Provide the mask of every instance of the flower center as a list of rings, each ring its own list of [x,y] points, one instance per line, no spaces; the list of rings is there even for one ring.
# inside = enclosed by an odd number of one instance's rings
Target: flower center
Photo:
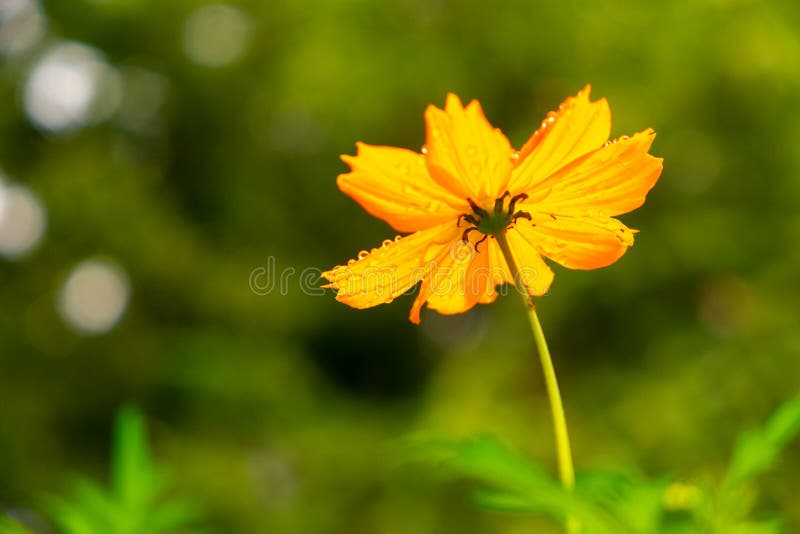
[[[464,231],[462,235],[462,241],[467,242],[470,232],[477,231],[485,235],[475,244],[475,248],[489,236],[495,236],[504,231],[519,218],[531,219],[531,215],[524,211],[515,211],[517,203],[529,197],[524,193],[512,197],[507,190],[501,197],[497,198],[491,211],[485,209],[479,206],[471,199],[467,199],[473,213],[459,215],[457,225],[461,226],[462,220],[470,224]],[[509,201],[506,206],[506,199],[510,197]]]

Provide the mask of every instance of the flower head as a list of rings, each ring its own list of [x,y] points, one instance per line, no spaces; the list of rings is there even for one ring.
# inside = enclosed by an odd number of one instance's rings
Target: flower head
[[[651,129],[609,141],[611,116],[606,100],[589,101],[589,85],[549,114],[519,151],[515,150],[502,132],[489,124],[479,103],[473,100],[465,108],[458,97],[449,93],[444,110],[429,105],[425,113],[426,143],[421,153],[399,148],[358,144],[357,156],[342,156],[352,171],[338,176],[337,186],[369,212],[408,236],[385,241],[382,245],[322,274],[337,291],[337,300],[360,309],[388,302],[422,282],[409,319],[418,324],[423,304],[443,314],[461,313],[480,303],[490,303],[497,297],[497,285],[521,283],[529,295],[543,295],[549,288],[554,277],[543,256],[571,269],[593,269],[607,266],[619,259],[634,242],[633,231],[613,217],[639,208],[661,173],[662,160],[647,154],[655,135]],[[495,237],[503,232],[520,273],[515,281]]]

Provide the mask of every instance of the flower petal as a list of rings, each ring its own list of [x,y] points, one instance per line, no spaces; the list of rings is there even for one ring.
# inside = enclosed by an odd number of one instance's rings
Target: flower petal
[[[461,213],[470,209],[464,199],[459,199],[432,179],[428,172],[423,155],[405,149],[370,145],[357,143],[358,151],[357,156],[342,156],[342,160],[352,168],[350,173],[340,175],[337,180],[340,190],[352,197],[369,213],[384,220],[400,232],[412,232],[428,228],[455,218]]]
[[[563,168],[534,187],[529,194],[533,198],[540,198],[537,208],[559,214],[613,216],[629,212],[639,207],[644,203],[646,195],[659,178],[662,168],[662,159],[651,156],[647,153],[656,135],[650,128],[630,137],[623,137],[585,156]]]
[[[594,269],[607,266],[619,259],[634,242],[633,235],[635,231],[628,228],[618,220],[606,217],[574,217],[534,212],[532,224],[526,222],[515,225],[515,230],[538,249],[540,253],[566,267],[574,269]]]
[[[508,140],[502,132],[491,125],[486,118],[479,103],[474,100],[464,108],[459,98],[452,94],[448,94],[444,111],[431,105],[425,111],[427,162],[431,177],[461,198],[470,198],[478,203],[497,198],[505,191],[511,172],[513,150]]]
[[[543,260],[534,242],[530,240],[527,236],[519,231],[519,225],[515,225],[506,232],[509,246],[519,269],[520,280],[526,287],[529,294],[536,296],[544,295],[549,289],[553,281],[554,275],[552,271]],[[502,266],[508,274],[508,268],[501,251],[499,255],[502,260]],[[511,276],[507,274],[509,283],[513,283]],[[495,244],[499,251],[499,245]]]
[[[440,279],[441,274],[436,274],[452,267],[454,252],[459,247],[463,247],[463,242],[459,240],[451,243],[446,247],[442,247],[435,256],[431,259],[428,270],[425,277],[422,281],[418,294],[413,303],[409,316],[409,320],[415,324],[420,324],[421,320],[420,314],[429,297],[436,291],[436,281]]]
[[[509,190],[516,192],[526,191],[559,169],[587,153],[600,147],[609,138],[611,125],[611,113],[607,102],[604,98],[592,103],[589,99],[591,87],[588,85],[575,96],[568,98],[560,105],[558,111],[548,113],[540,128],[531,136],[520,151],[509,185]]]
[[[470,309],[476,304],[486,291],[489,268],[488,257],[485,244],[478,245],[484,252],[477,252],[473,243],[457,242],[451,249],[447,263],[440,266],[432,271],[426,281],[428,286],[426,290],[428,307],[446,315],[461,313]]]
[[[536,296],[545,294],[551,286],[554,276],[552,271],[543,260],[536,247],[517,230],[515,226],[507,230],[506,236],[519,271],[520,280],[525,286],[528,294]],[[489,275],[481,277],[486,283],[485,290],[477,302],[484,303],[490,303],[494,301],[498,294],[496,287],[504,283],[514,286],[515,282],[511,274],[501,248],[493,237],[488,242],[488,251],[487,258],[489,266]]]
[[[410,235],[395,241],[387,240],[383,246],[374,249],[368,253],[362,252],[357,260],[351,260],[348,265],[340,265],[321,275],[331,283],[327,286],[337,290],[337,300],[355,308],[367,308],[389,302],[409,289],[425,277],[438,262],[440,257],[448,251],[450,244],[460,235],[455,223],[449,222]]]

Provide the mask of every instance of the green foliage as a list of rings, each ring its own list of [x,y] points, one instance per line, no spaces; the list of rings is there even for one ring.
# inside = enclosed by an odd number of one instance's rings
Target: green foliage
[[[617,473],[590,473],[578,478],[575,494],[568,493],[558,481],[546,473],[538,464],[507,447],[493,437],[486,435],[462,441],[440,439],[416,439],[409,444],[415,458],[440,464],[455,474],[489,485],[475,494],[476,501],[480,506],[493,510],[546,516],[561,524],[571,517],[577,519],[588,532],[605,533],[621,532],[624,526],[649,521],[650,517],[635,517],[652,509],[653,492],[648,486]],[[636,529],[630,532],[651,532]]]
[[[5,534],[33,534],[33,532],[24,526],[10,518],[4,516],[0,516],[0,533]]]
[[[445,439],[415,439],[410,444],[412,450],[420,458],[449,466],[453,471],[463,476],[490,484],[494,489],[481,491],[476,497],[479,503],[489,508],[513,511],[539,512],[556,517],[564,517],[571,504],[569,495],[538,466],[504,446],[492,436],[485,435],[480,437],[459,442]]]
[[[558,523],[564,523],[570,517],[577,519],[588,534],[639,533],[660,533],[770,534],[782,532],[782,522],[776,519],[754,520],[749,516],[756,494],[752,484],[755,478],[768,470],[786,445],[800,432],[800,396],[782,405],[762,428],[745,432],[737,442],[726,478],[718,487],[664,480],[652,481],[634,474],[610,470],[579,473],[574,493],[570,494],[552,477],[531,459],[513,451],[490,435],[461,441],[442,439],[418,438],[407,442],[414,459],[438,464],[454,475],[472,480],[487,487],[476,492],[476,501],[482,507],[493,510],[546,516]]]
[[[714,532],[745,532],[763,533],[782,532],[782,521],[776,519],[766,520],[758,523],[750,522],[748,518],[757,502],[756,478],[774,467],[778,457],[790,441],[800,433],[800,396],[783,404],[762,427],[746,431],[739,438],[735,447],[730,465],[722,485],[716,491],[707,509],[702,510],[703,519]]]
[[[136,408],[127,407],[120,410],[116,420],[113,444],[112,467],[112,484],[109,491],[91,480],[83,478],[76,479],[71,496],[64,498],[52,498],[51,510],[54,521],[63,534],[148,534],[188,532],[197,515],[195,508],[183,501],[165,497],[169,477],[152,463],[148,448],[144,418]]]
[[[540,516],[484,513],[457,493],[434,492],[434,483],[386,469],[383,445],[420,426],[450,437],[488,431],[539,459],[552,453],[544,398],[527,326],[513,297],[452,317],[424,311],[420,328],[407,324],[410,299],[368,310],[350,310],[331,297],[303,293],[297,276],[311,266],[324,270],[396,234],[337,189],[336,176],[347,169],[338,154],[354,154],[356,141],[419,149],[425,141],[423,113],[428,104],[443,105],[446,92],[479,99],[488,118],[519,148],[558,102],[591,82],[593,98],[607,97],[613,113],[612,137],[654,127],[653,154],[664,158],[664,173],[642,208],[620,219],[639,231],[635,246],[615,265],[597,271],[557,271],[552,293],[538,302],[562,387],[577,459],[600,458],[624,467],[618,478],[579,473],[579,490],[589,483],[602,508],[630,498],[648,501],[618,516],[645,529],[658,488],[641,492],[641,473],[687,475],[664,491],[672,500],[661,521],[697,525],[698,508],[709,518],[720,515],[719,486],[693,474],[724,473],[727,453],[741,421],[756,421],[795,392],[800,374],[800,149],[800,2],[793,0],[542,1],[408,0],[373,2],[358,0],[41,0],[46,35],[22,56],[0,56],[0,165],[5,183],[26,186],[41,199],[48,223],[43,241],[24,258],[0,261],[0,510],[32,507],[26,498],[54,488],[75,465],[104,466],[106,450],[101,448],[109,409],[133,399],[160,421],[169,421],[171,473],[188,497],[204,504],[204,518],[221,532],[408,534],[539,532]],[[96,106],[109,109],[121,97],[121,107],[108,120],[57,134],[38,130],[26,110],[29,79],[45,53],[64,40],[93,47],[116,71],[108,81],[118,90]],[[111,259],[128,273],[132,298],[124,318],[105,336],[74,333],[55,304],[71,267],[97,254]],[[211,2],[238,9],[251,20],[250,42],[241,60],[226,67],[201,66],[184,52],[184,28],[195,12]],[[781,456],[782,470],[736,489],[751,518],[779,512],[789,532],[800,532],[796,477],[800,469],[800,448],[792,447]],[[267,296],[250,291],[249,275],[275,258],[275,289]],[[3,14],[0,45],[31,36],[36,17],[16,16],[18,31]],[[47,92],[78,103],[76,78]],[[221,27],[208,29],[208,47],[229,40]],[[282,288],[280,274],[295,270]]]
[[[725,488],[734,488],[751,480],[772,468],[779,454],[789,442],[797,436],[800,431],[800,397],[783,404],[772,416],[763,427],[745,432],[740,437],[735,447],[731,464],[726,476],[725,483]]]

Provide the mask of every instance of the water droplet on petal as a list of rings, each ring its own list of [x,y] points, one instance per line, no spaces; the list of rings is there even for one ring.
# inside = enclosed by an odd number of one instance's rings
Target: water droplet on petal
[[[387,239],[383,241],[381,246],[384,247],[393,243],[393,241],[389,239]]]
[[[347,261],[347,266],[351,266],[356,263],[356,261],[355,259],[351,259]]]
[[[421,153],[424,155],[427,155],[428,151],[428,150],[427,146],[423,145],[421,149]]]
[[[511,156],[511,160],[514,162],[518,161],[520,157],[520,155],[519,151],[515,151]]]
[[[394,240],[395,242],[399,242],[402,238],[402,236],[400,235],[396,235],[398,236],[395,236]]]

